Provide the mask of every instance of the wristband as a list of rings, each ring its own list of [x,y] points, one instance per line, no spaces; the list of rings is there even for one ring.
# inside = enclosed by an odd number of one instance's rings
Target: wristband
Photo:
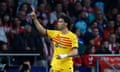
[[[58,56],[62,59],[68,57],[68,55],[66,54],[61,54]]]

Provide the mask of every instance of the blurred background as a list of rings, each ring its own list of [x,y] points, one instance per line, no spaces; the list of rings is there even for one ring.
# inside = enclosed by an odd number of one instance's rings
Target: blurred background
[[[79,55],[73,58],[75,70],[75,72],[111,72],[115,71],[119,72],[120,66],[120,56],[119,58],[120,50],[120,0],[0,0],[0,68],[1,72],[23,72],[23,70],[31,70],[31,72],[49,72],[50,64],[49,65],[53,52],[53,47],[51,41],[47,36],[45,37],[40,34],[35,27],[30,16],[31,11],[31,6],[34,8],[40,23],[46,28],[51,29],[56,29],[57,21],[58,18],[62,15],[66,15],[70,16],[73,22],[73,24],[70,29],[78,36],[79,41]]]

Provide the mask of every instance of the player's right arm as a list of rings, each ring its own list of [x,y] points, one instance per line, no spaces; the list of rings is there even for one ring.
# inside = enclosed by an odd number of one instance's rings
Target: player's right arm
[[[34,11],[31,13],[31,16],[33,20],[33,22],[34,22],[37,29],[42,35],[47,35],[47,29],[46,29],[42,26],[38,20],[36,15]]]

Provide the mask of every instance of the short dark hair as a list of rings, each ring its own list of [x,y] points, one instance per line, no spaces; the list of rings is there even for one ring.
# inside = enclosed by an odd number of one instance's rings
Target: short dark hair
[[[69,24],[67,26],[69,30],[70,28],[73,23],[70,17],[66,15],[62,15],[58,18],[61,18],[67,23]]]

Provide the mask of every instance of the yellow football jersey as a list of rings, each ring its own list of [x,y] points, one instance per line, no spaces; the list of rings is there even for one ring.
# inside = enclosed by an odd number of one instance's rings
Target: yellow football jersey
[[[52,68],[59,69],[70,67],[73,67],[72,57],[70,57],[62,59],[57,59],[57,57],[56,59],[57,55],[62,54],[66,54],[70,53],[73,47],[78,47],[78,41],[77,36],[73,33],[69,31],[67,34],[63,34],[59,31],[55,30],[47,30],[47,34],[49,38],[50,37],[52,40],[54,47],[54,51],[52,60],[51,64]]]

